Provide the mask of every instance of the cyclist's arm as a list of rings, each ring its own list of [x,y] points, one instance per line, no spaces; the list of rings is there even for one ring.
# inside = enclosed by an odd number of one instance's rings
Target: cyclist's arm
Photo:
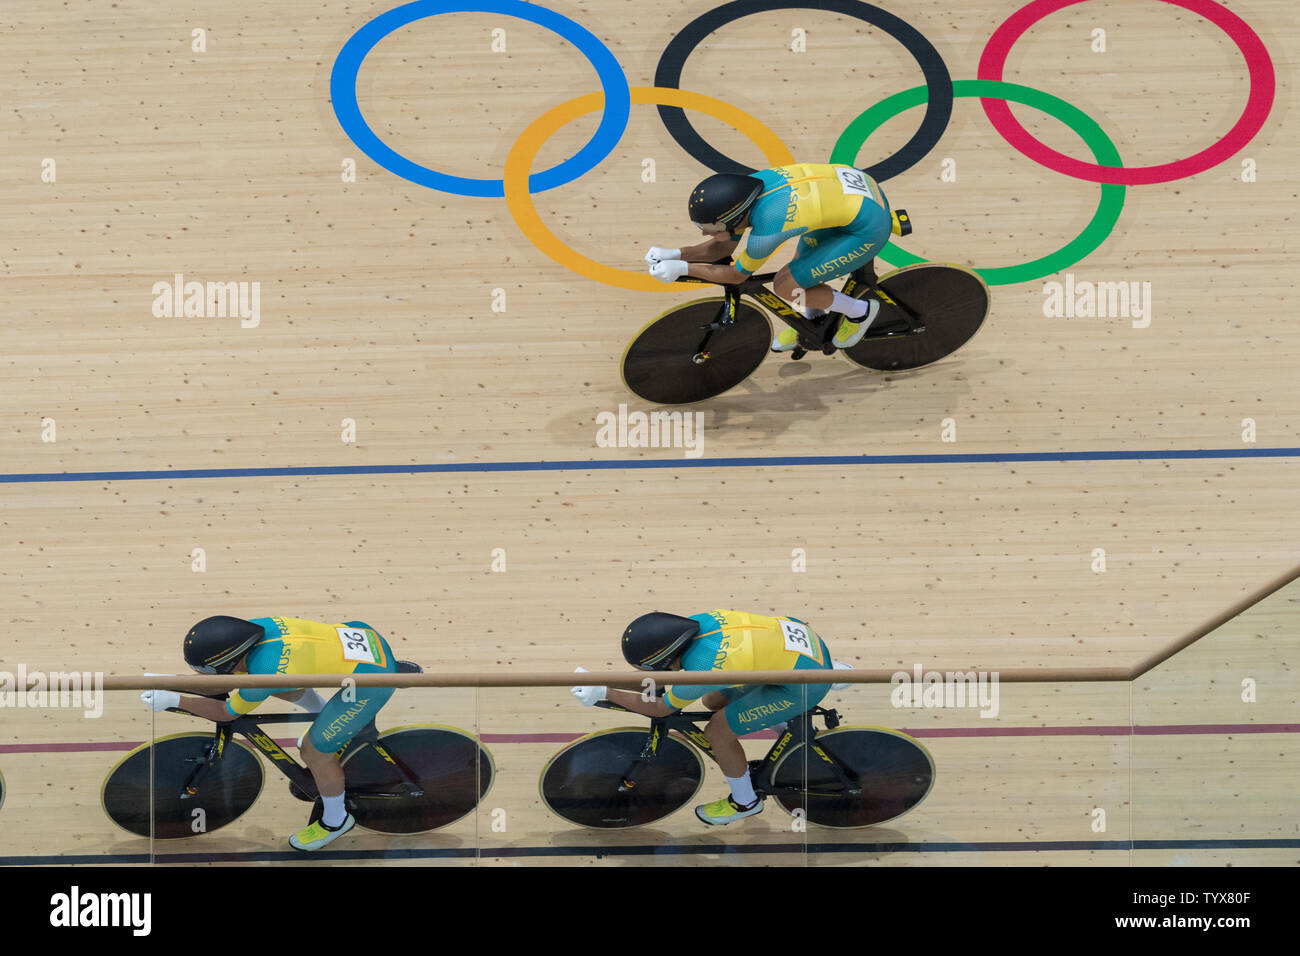
[[[226,701],[202,697],[181,696],[178,707],[194,715],[218,722],[227,722],[236,718],[229,710]]]
[[[266,700],[276,694],[272,690],[252,689],[235,689],[223,701],[210,698],[183,697],[180,705],[193,714],[222,723],[250,713]]]
[[[609,688],[607,692],[607,699],[635,713],[650,717],[664,717],[673,713],[677,710],[665,704],[663,698],[656,698],[651,702],[645,701],[639,692],[625,691]]]
[[[738,237],[734,239],[717,239],[711,238],[695,246],[681,249],[681,260],[693,263],[711,263],[732,256],[740,241]]]
[[[725,285],[742,283],[747,276],[730,265],[716,265],[718,261],[732,256],[740,242],[740,235],[734,238],[720,239],[710,239],[706,242],[681,250],[681,258],[689,264],[688,273],[690,277]]]
[[[687,273],[690,277],[725,285],[735,285],[741,283],[747,278],[746,274],[741,272],[731,265],[718,265],[696,262],[691,262]]]

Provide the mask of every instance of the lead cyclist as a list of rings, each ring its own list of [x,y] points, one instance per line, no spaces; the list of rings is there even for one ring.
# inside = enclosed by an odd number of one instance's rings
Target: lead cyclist
[[[879,314],[881,304],[874,296],[857,300],[831,288],[825,282],[848,275],[863,265],[870,265],[897,229],[887,198],[874,180],[855,167],[833,164],[797,164],[758,171],[752,175],[718,174],[706,178],[691,193],[687,210],[693,223],[708,237],[703,243],[682,249],[652,247],[645,257],[652,276],[668,283],[685,276],[725,285],[739,284],[751,275],[789,239],[798,237],[796,257],[777,272],[772,287],[812,320],[833,310],[844,316],[831,341],[839,348],[849,348],[859,343]],[[790,351],[798,346],[797,331],[787,326],[774,337],[772,351]],[[735,252],[747,229],[750,237],[732,266],[714,264]]]

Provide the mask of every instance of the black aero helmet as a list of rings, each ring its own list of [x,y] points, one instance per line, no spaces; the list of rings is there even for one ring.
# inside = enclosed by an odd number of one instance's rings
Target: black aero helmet
[[[193,626],[184,639],[183,650],[186,662],[192,669],[204,674],[229,674],[254,644],[264,637],[263,627],[248,621],[228,616],[214,616],[205,619]]]
[[[730,229],[741,220],[763,189],[763,181],[751,176],[736,174],[715,174],[702,181],[691,193],[688,206],[691,221],[708,231],[718,232]]]
[[[668,667],[684,645],[699,632],[699,623],[692,619],[662,612],[653,612],[641,616],[628,625],[622,637],[622,649],[626,662],[639,669],[646,670],[662,669]]]

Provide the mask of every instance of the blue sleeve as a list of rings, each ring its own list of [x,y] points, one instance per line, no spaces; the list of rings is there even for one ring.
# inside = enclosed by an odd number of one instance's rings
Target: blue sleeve
[[[701,672],[712,671],[719,652],[722,638],[720,622],[709,613],[691,615],[700,625],[700,635],[693,639],[681,659],[682,671]],[[711,691],[724,689],[731,684],[712,685],[673,685],[667,689],[664,700],[671,708],[680,709],[701,698]]]

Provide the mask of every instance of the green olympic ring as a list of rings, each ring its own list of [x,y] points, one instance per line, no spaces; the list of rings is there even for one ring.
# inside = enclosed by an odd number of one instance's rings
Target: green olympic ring
[[[1061,248],[1041,258],[1020,265],[975,269],[988,285],[1005,285],[1036,280],[1066,269],[1095,251],[1113,231],[1125,203],[1126,187],[1118,184],[1102,184],[1100,202],[1091,220],[1078,236]],[[1009,100],[1034,108],[1064,123],[1084,141],[1100,166],[1119,167],[1123,165],[1116,146],[1097,123],[1076,107],[1048,93],[1005,81],[966,80],[954,82],[954,96]],[[906,110],[926,104],[928,96],[927,87],[920,86],[892,95],[869,108],[852,121],[836,142],[829,162],[852,165],[869,136],[886,122]],[[929,261],[889,243],[878,257],[896,267]]]

